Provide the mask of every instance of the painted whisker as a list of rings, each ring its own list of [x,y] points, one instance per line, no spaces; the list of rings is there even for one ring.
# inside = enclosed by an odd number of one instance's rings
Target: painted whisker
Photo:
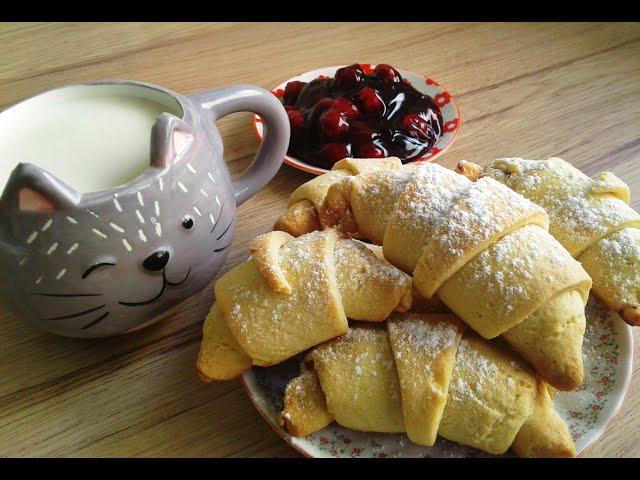
[[[86,297],[101,296],[104,295],[100,293],[96,293],[68,294],[48,293],[44,293],[32,292],[32,295],[51,297],[71,298],[74,297]]]
[[[224,209],[225,204],[223,203],[221,207],[221,209],[218,215],[218,217],[209,233],[213,233],[213,232],[215,229],[222,216]]]
[[[107,305],[104,304],[97,307],[87,310],[66,315],[55,317],[45,318],[41,320],[47,321],[52,320],[61,320],[73,318],[82,316],[96,311],[101,309]]]
[[[232,220],[222,233],[218,236],[216,240],[220,240],[227,232],[229,230],[233,223],[233,220]]]
[[[214,249],[214,253],[217,253],[222,251],[230,247],[230,244],[227,244],[226,246],[216,249]]]
[[[82,327],[81,326],[81,330],[85,330],[99,323],[107,317],[110,313],[111,312],[106,312],[100,316],[96,319],[87,324]]]

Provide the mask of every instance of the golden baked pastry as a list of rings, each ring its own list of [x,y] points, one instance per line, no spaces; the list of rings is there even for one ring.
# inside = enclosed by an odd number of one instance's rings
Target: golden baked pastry
[[[368,171],[380,169],[396,169],[402,166],[401,160],[395,156],[373,162],[369,159],[359,159],[347,158],[339,161],[334,164],[331,171],[316,177],[298,187],[291,195],[288,201],[287,209],[277,220],[274,226],[275,231],[284,231],[296,237],[312,231],[321,229],[318,217],[318,213],[330,186],[345,177]]]
[[[528,160],[520,158],[505,158],[496,160],[484,168],[468,162],[460,162],[458,170],[475,178],[484,175],[503,183],[545,209],[550,217],[550,232],[583,266],[593,279],[593,292],[612,310],[620,312],[625,321],[632,325],[640,325],[640,215],[629,206],[630,194],[629,187],[611,172],[600,173],[595,181],[567,162],[559,158],[553,157],[546,160]]]
[[[545,385],[519,358],[494,342],[488,342],[470,331],[454,315],[405,313],[392,315],[385,328],[352,327],[347,334],[315,347],[305,358],[300,374],[286,386],[281,422],[293,435],[304,436],[325,427],[333,421],[351,429],[379,432],[405,432],[413,443],[429,446],[433,445],[437,435],[494,454],[502,454],[511,447],[520,456],[545,456],[568,457],[575,456],[575,447],[568,429],[554,409]]]
[[[329,188],[319,213],[320,223],[326,228],[335,226],[343,231],[382,245],[385,258],[395,266],[413,275],[413,287],[423,298],[430,299],[437,295],[442,302],[484,338],[490,339],[500,335],[533,365],[548,383],[562,390],[572,390],[583,382],[583,370],[581,350],[585,324],[584,309],[591,284],[590,276],[548,232],[548,217],[543,209],[493,179],[485,178],[472,182],[462,175],[433,163],[410,165],[391,170],[377,170],[346,177]]]
[[[345,333],[348,327],[347,318],[372,322],[384,321],[393,311],[407,311],[411,305],[411,278],[388,263],[383,263],[363,244],[354,240],[341,238],[334,229],[314,232],[295,238],[284,232],[271,232],[257,237],[251,244],[252,257],[228,272],[217,281],[214,288],[216,300],[203,326],[203,339],[197,363],[198,372],[204,381],[225,380],[237,377],[253,365],[265,366],[274,365],[324,341]]]

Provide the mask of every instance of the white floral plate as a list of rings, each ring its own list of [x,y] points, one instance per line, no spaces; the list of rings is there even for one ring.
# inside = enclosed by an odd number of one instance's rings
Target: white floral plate
[[[431,97],[440,109],[443,117],[443,135],[428,152],[421,157],[414,160],[412,162],[430,161],[439,156],[452,145],[460,130],[461,120],[459,109],[452,96],[444,87],[434,80],[423,75],[397,68],[404,80],[411,84],[416,90]],[[280,98],[284,95],[284,90],[288,82],[295,81],[301,81],[308,82],[317,78],[334,76],[337,70],[345,65],[320,68],[306,72],[286,80],[274,88],[272,92]],[[284,162],[300,170],[318,175],[323,174],[329,170],[309,164],[300,159],[287,155],[285,155]],[[257,115],[253,115],[252,121],[257,138],[262,141],[264,127],[261,118]],[[359,63],[363,70],[367,74],[373,71],[376,65]]]
[[[584,341],[583,352],[585,380],[580,389],[574,392],[560,392],[555,399],[555,407],[568,425],[575,441],[577,452],[581,454],[600,437],[621,406],[631,379],[633,355],[633,339],[630,327],[616,314],[607,311],[598,300],[590,298],[586,310],[587,324]],[[384,434],[353,431],[333,423],[324,429],[304,438],[293,437],[278,425],[278,415],[282,408],[283,391],[288,381],[298,374],[301,355],[281,364],[270,368],[254,367],[242,376],[242,382],[248,395],[260,413],[276,432],[293,447],[306,456],[317,457],[489,457],[486,453],[439,438],[433,447],[418,446],[409,441],[405,434]]]

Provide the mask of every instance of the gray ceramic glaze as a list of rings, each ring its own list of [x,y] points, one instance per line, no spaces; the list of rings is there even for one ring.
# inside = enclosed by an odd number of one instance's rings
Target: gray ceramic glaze
[[[264,186],[279,169],[289,143],[289,125],[285,110],[273,94],[257,87],[240,85],[183,96],[157,86],[127,81],[82,83],[83,88],[108,84],[123,84],[165,92],[176,99],[183,111],[182,119],[166,113],[156,120],[151,133],[151,166],[144,173],[123,186],[98,192],[81,194],[46,171],[31,164],[19,164],[13,171],[0,200],[0,301],[29,324],[52,333],[73,337],[101,337],[129,332],[152,323],[164,312],[201,289],[211,281],[226,258],[236,222],[236,207]],[[263,118],[268,132],[251,167],[233,183],[223,158],[223,144],[213,122],[226,115],[237,111],[253,111]],[[47,92],[25,102],[36,100]]]

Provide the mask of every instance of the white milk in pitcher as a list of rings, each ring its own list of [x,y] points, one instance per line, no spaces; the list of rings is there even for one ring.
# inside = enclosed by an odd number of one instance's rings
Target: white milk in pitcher
[[[148,87],[131,85],[81,85],[67,87],[40,95],[0,114],[0,193],[4,187],[14,167],[21,162],[32,163],[48,171],[79,192],[83,193],[103,190],[124,184],[141,174],[149,167],[151,129],[157,117],[166,112],[182,117],[182,110],[178,102],[170,95]]]

